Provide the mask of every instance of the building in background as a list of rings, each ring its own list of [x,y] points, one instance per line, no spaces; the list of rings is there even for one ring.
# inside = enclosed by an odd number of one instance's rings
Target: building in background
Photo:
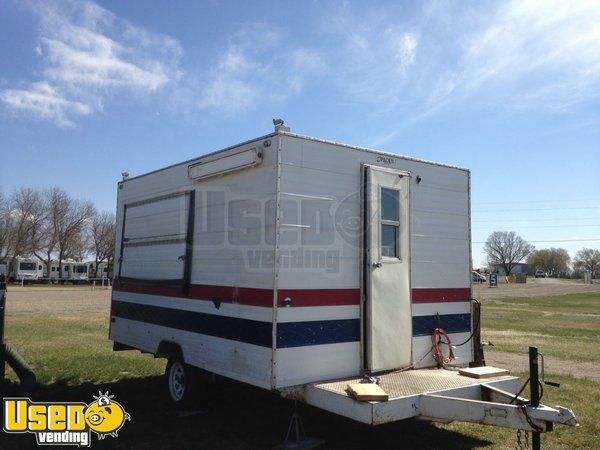
[[[511,270],[511,274],[515,275],[519,273],[525,273],[528,275],[533,275],[536,269],[531,267],[525,263],[516,263]],[[506,272],[504,268],[501,264],[495,264],[490,267],[490,273],[496,273],[500,276],[507,276]]]

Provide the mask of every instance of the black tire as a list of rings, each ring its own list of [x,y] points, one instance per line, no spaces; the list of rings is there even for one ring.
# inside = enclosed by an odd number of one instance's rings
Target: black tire
[[[198,403],[200,391],[200,378],[198,369],[185,363],[180,356],[170,358],[166,366],[165,373],[165,382],[167,394],[170,400],[179,408],[183,408],[192,406]]]

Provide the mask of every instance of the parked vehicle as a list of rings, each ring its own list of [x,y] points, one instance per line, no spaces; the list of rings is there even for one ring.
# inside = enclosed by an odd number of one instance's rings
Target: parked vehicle
[[[50,281],[54,283],[59,282],[69,282],[75,284],[83,283],[88,281],[88,263],[78,262],[71,260],[67,260],[62,262],[59,269],[59,261],[52,261],[49,275]]]
[[[546,273],[543,270],[539,269],[535,271],[535,278],[544,278],[546,277]]]
[[[487,281],[487,278],[483,275],[476,271],[472,271],[472,281],[478,283],[483,283]]]
[[[88,276],[91,280],[91,278],[98,278],[111,279],[113,275],[112,270],[112,264],[110,265],[106,262],[102,262],[98,263],[98,269],[96,272],[95,268],[96,262],[92,261],[88,263]]]
[[[437,367],[464,368],[474,361],[475,347],[471,299],[470,172],[462,168],[296,135],[278,122],[274,133],[176,165],[118,182],[115,281],[112,292],[109,336],[116,351],[135,349],[168,359],[166,377],[169,396],[177,405],[191,401],[197,379],[196,368],[251,384],[371,425],[415,417],[440,421],[468,421],[529,430],[550,430],[552,423],[571,423],[575,420],[570,410],[512,404],[521,382],[517,376],[497,376],[479,380]],[[388,401],[359,402],[347,394],[348,384],[356,383],[375,374],[389,393]]]
[[[43,267],[41,262],[36,258],[26,258],[16,257],[10,269],[9,281],[14,282],[34,282],[43,276]]]

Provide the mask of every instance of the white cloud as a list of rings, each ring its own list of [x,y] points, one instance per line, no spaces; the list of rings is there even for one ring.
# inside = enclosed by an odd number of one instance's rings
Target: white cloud
[[[76,101],[69,100],[60,95],[52,86],[45,82],[40,82],[36,83],[32,83],[25,89],[9,89],[0,92],[0,100],[4,102],[9,108],[16,112],[30,113],[40,118],[50,120],[61,126],[73,126],[74,124],[68,117],[72,115],[88,115],[92,113],[92,108],[86,104]]]
[[[327,15],[327,21],[322,24],[322,31],[326,36],[325,40],[331,44],[328,53],[335,71],[332,75],[337,83],[350,93],[357,101],[375,103],[387,108],[394,107],[405,99],[404,89],[410,78],[411,70],[418,60],[419,33],[412,26],[404,25],[396,18],[383,14],[372,13],[360,15],[352,15],[346,8],[336,14]]]
[[[201,79],[201,88],[195,92],[196,106],[203,109],[229,114],[257,108],[259,100],[262,104],[269,102],[278,103],[300,92],[309,78],[322,75],[326,70],[325,63],[319,53],[301,46],[289,48],[285,46],[285,34],[280,30],[270,25],[260,23],[243,26],[229,41],[227,47],[211,69],[207,71]]]
[[[514,0],[499,4],[493,13],[480,16],[474,24],[472,32],[468,32],[463,36],[460,56],[454,66],[445,67],[441,76],[435,80],[433,94],[429,97],[428,107],[434,110],[445,104],[479,96],[483,102],[514,108],[560,110],[596,97],[600,95],[600,3],[596,1],[524,0]]]
[[[600,90],[600,1],[524,0],[498,1],[494,4],[470,4],[433,1],[409,11],[406,7],[380,9],[370,8],[366,12],[347,6],[328,14],[321,31],[329,40],[328,60],[335,69],[331,76],[337,86],[349,94],[355,103],[372,103],[382,112],[393,112],[410,120],[427,117],[445,107],[504,108],[511,110],[532,109],[556,111],[599,97]]]
[[[14,113],[35,115],[63,126],[73,125],[75,118],[95,113],[118,94],[145,95],[167,92],[180,112],[231,114],[277,105],[308,90],[318,80],[321,89],[334,89],[344,102],[369,108],[369,115],[378,114],[384,121],[407,122],[428,116],[445,108],[486,107],[520,109],[562,110],[600,96],[600,2],[589,0],[569,2],[557,0],[513,0],[482,4],[451,3],[434,0],[415,8],[397,4],[378,9],[369,6],[344,4],[323,12],[322,18],[299,27],[279,28],[271,23],[244,24],[223,43],[212,43],[216,56],[200,67],[191,67],[184,73],[179,63],[183,52],[177,39],[148,31],[118,17],[91,1],[59,0],[53,3],[36,2],[32,8],[40,18],[40,35],[36,51],[41,60],[40,78],[0,91],[0,101]],[[392,133],[381,133],[382,140],[390,141]]]
[[[39,44],[35,49],[42,61],[41,73],[43,80],[26,84],[25,88],[0,91],[0,98],[8,109],[16,113],[28,113],[43,119],[54,121],[59,126],[73,126],[73,116],[90,114],[101,109],[104,101],[119,92],[125,92],[141,94],[154,92],[177,80],[181,74],[178,64],[182,51],[177,41],[167,36],[151,33],[120,18],[90,1],[77,2],[66,0],[52,3],[35,2],[30,5],[40,20],[40,31]]]

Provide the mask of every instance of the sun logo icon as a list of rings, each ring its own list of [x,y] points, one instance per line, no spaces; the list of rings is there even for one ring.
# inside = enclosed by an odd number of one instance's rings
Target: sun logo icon
[[[122,428],[126,421],[132,420],[130,416],[119,403],[113,400],[114,395],[109,395],[108,391],[104,395],[101,391],[98,396],[93,396],[95,400],[86,406],[85,413],[85,419],[90,429],[96,433],[99,439],[103,439],[107,435],[114,437],[118,437],[118,431]]]

